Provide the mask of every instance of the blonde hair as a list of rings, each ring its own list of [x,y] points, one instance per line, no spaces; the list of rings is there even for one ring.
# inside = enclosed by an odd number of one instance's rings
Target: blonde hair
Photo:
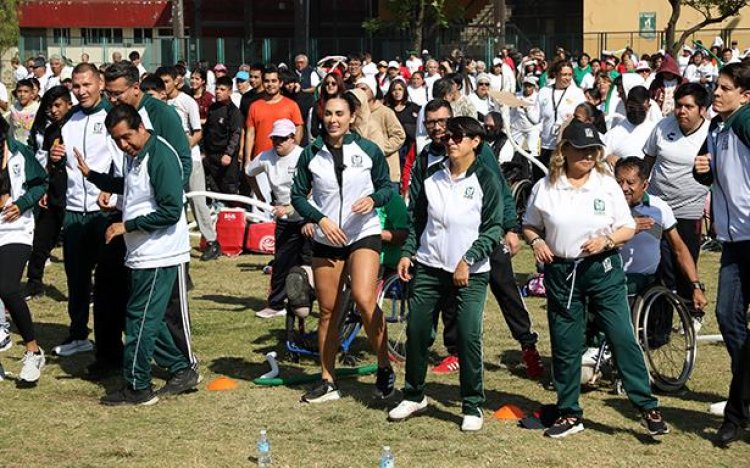
[[[550,159],[548,176],[550,185],[555,185],[559,178],[567,170],[567,161],[563,153],[563,148],[568,144],[568,140],[562,140],[557,145],[553,151]],[[606,161],[604,158],[604,148],[597,146],[594,158],[595,163],[594,167],[600,174],[608,174],[608,166]]]

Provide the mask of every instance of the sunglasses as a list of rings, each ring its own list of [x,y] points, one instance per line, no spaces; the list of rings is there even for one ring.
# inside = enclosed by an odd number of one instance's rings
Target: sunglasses
[[[291,138],[293,138],[294,135],[290,135],[286,136],[271,136],[272,143],[273,142],[283,142]]]
[[[454,144],[458,145],[466,138],[470,137],[459,131],[452,132],[448,130],[443,137],[443,141],[448,144],[451,140]]]

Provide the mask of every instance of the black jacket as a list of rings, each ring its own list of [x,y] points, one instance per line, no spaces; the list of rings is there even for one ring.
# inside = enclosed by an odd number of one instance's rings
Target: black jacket
[[[205,134],[204,141],[206,154],[210,156],[226,154],[236,158],[238,154],[243,123],[241,114],[238,108],[232,102],[226,103],[215,102],[209,108],[206,123],[204,127]]]

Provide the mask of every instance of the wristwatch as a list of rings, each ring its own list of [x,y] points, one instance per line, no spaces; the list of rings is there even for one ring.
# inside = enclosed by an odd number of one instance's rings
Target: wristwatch
[[[610,250],[614,249],[616,245],[612,238],[609,236],[605,236],[606,242],[604,249],[605,250]]]
[[[705,284],[699,281],[691,282],[693,289],[699,289],[704,292],[705,292]]]
[[[465,255],[463,257],[462,255],[462,260],[470,267],[474,266],[475,260]]]

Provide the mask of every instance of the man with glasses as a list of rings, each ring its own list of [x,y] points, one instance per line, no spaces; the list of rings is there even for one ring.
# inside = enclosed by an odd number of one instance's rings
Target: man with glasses
[[[365,77],[363,70],[363,58],[357,54],[353,54],[348,57],[347,66],[348,76],[345,82],[347,89],[353,89],[355,85],[358,80]]]
[[[302,148],[295,143],[296,125],[289,119],[276,120],[269,135],[273,146],[248,163],[245,168],[246,176],[253,177],[265,172],[272,192],[273,213],[276,221],[275,234],[275,250],[271,280],[271,287],[268,299],[268,306],[260,311],[256,312],[256,316],[262,318],[271,318],[286,315],[285,302],[286,298],[285,283],[287,275],[292,267],[302,265],[304,261],[306,240],[301,231],[305,221],[291,206],[290,195],[293,177]]]

